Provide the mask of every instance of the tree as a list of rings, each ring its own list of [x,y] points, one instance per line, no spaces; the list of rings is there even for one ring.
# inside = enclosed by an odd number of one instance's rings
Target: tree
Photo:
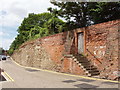
[[[64,31],[64,22],[61,20],[56,16],[52,13],[45,13],[37,14],[31,13],[33,14],[29,14],[27,18],[24,18],[24,19],[19,27],[17,31],[18,31],[18,35],[17,36],[11,45],[9,50],[9,54],[11,54],[15,51],[14,50],[18,49],[21,44],[29,40],[34,39],[35,39],[46,36],[57,33]]]
[[[93,2],[95,3],[91,3],[89,7],[90,11],[90,15],[92,16],[92,21],[93,19],[94,24],[100,23],[113,20],[120,19],[120,2]]]
[[[29,33],[29,39],[34,39],[42,37],[50,35],[49,34],[49,30],[47,28],[43,28],[38,26],[35,26],[33,29],[32,27]]]
[[[51,34],[59,33],[65,31],[65,23],[63,21],[56,17],[53,17],[47,21],[44,25],[49,31],[50,35]]]
[[[60,2],[55,0],[52,2],[51,3],[58,7],[58,9],[49,7],[48,10],[49,11],[56,14],[57,15],[63,18],[67,21],[66,24],[66,25],[68,28],[68,29],[72,28],[71,29],[83,27],[98,23],[104,22],[112,20],[120,19],[120,3],[118,2]]]
[[[90,19],[89,13],[88,10],[88,4],[89,6],[88,2],[50,2],[56,6],[58,6],[60,9],[59,10],[51,8],[48,8],[49,11],[53,13],[58,14],[60,17],[65,18],[66,22],[67,20],[67,25],[71,24],[70,25],[71,27],[71,25],[76,28],[83,27],[87,26]]]
[[[43,27],[45,22],[49,20],[49,19],[53,17],[52,14],[48,13],[36,14],[33,13],[29,14],[27,18],[24,18],[23,22],[22,22],[20,27],[19,25],[18,32],[20,35],[21,33],[24,39],[23,41],[25,42],[26,41],[29,39],[29,31],[30,33],[31,29],[37,27],[35,26]]]
[[[22,38],[23,42],[27,41],[28,40],[37,34],[38,37],[44,36],[46,35],[40,35],[40,32],[46,31],[48,33],[47,29],[49,30],[49,34],[51,34],[51,32],[57,33],[64,30],[62,30],[63,28],[64,22],[58,18],[58,17],[51,13],[47,13],[35,14],[31,13],[33,14],[29,14],[29,16],[23,20],[22,24],[21,25],[20,27],[19,25],[18,32],[21,36],[22,34]]]
[[[2,56],[4,49],[0,47],[0,56],[1,54]]]

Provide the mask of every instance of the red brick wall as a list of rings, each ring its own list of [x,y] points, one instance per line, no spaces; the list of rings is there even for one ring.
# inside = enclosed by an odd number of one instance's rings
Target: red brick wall
[[[80,75],[86,75],[83,69],[71,58],[69,58],[65,57],[61,64],[62,64],[61,72],[70,73]]]
[[[63,40],[64,36],[62,32],[61,34],[54,35],[52,36],[46,37],[40,40],[42,44],[42,48],[43,46],[50,57],[51,59],[52,60],[56,62],[56,63],[60,63],[60,59],[63,57],[64,49],[64,44]]]
[[[84,75],[84,71],[78,66],[78,64],[71,59],[69,58],[64,58],[64,60],[62,63],[61,59],[67,54],[77,54],[78,51],[77,50],[78,47],[77,36],[78,33],[83,32],[84,34],[84,54],[88,60],[89,59],[95,66],[99,67],[98,68],[101,72],[101,77],[106,77],[110,79],[112,79],[113,76],[112,76],[115,71],[118,71],[118,28],[120,21],[120,20],[114,20],[116,21],[112,21],[94,25],[88,27],[76,29],[74,30],[50,36],[35,40],[35,41],[29,43],[29,42],[26,43],[21,46],[20,48],[24,48],[31,43],[32,44],[37,44],[37,45],[41,44],[42,48],[43,47],[49,58],[57,64],[60,65],[61,69],[59,69],[63,72],[77,74]],[[109,78],[108,76],[109,74]]]
[[[115,20],[117,21],[112,21],[108,22],[95,25],[91,26],[86,29],[86,49],[89,49],[85,51],[88,56],[87,57],[93,64],[94,62],[94,66],[95,64],[100,71],[101,75],[101,77],[102,77],[110,79],[115,79],[115,77],[118,77],[114,75],[114,72],[118,72],[118,28],[120,21],[120,20]]]

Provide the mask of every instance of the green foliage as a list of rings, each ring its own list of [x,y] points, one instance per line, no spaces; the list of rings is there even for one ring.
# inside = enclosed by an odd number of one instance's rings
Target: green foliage
[[[0,55],[3,54],[4,49],[2,48],[0,48]]]
[[[29,33],[29,39],[36,39],[42,37],[50,35],[49,34],[49,30],[47,28],[43,28],[38,26],[35,26],[33,29],[32,27]]]
[[[17,31],[18,31],[18,35],[17,36],[11,45],[9,51],[8,50],[9,54],[11,54],[15,51],[14,50],[18,49],[21,44],[29,40],[31,40],[39,38],[53,34],[58,33],[64,31],[64,24],[66,24],[55,15],[52,13],[46,13],[36,14],[32,13],[30,14],[29,14],[27,18],[24,18],[24,19],[19,27]]]
[[[11,55],[12,55],[14,51],[15,50],[11,48],[10,50],[9,48],[8,54]]]
[[[93,19],[94,24],[100,23],[113,20],[120,19],[120,2],[93,2],[95,3],[91,3],[89,7],[90,11],[90,15],[92,16],[92,21]]]
[[[53,17],[47,21],[44,25],[49,31],[50,35],[51,34],[59,33],[64,31],[64,27],[65,23],[61,20],[55,17]]]
[[[88,26],[88,22],[90,18],[89,14],[88,3],[89,2],[50,2],[56,6],[60,7],[59,8],[58,10],[55,8],[56,9],[52,8],[48,8],[48,9],[50,12],[55,14],[63,18],[65,18],[66,22],[67,20],[66,27],[69,27],[66,29],[72,29],[82,27]]]
[[[98,23],[109,21],[113,20],[120,19],[120,2],[60,2],[55,0],[52,2],[51,3],[58,7],[58,9],[54,8],[48,8],[48,12],[49,10],[50,12],[55,14],[56,15],[64,18],[67,22],[66,21],[66,26],[68,30],[78,28],[87,26]]]
[[[34,27],[30,29],[29,34],[28,38],[29,36],[29,40],[30,39],[35,37],[35,35],[39,34],[40,29],[41,29],[41,27],[36,25],[35,27],[34,25]],[[39,37],[41,35],[37,36]]]
[[[56,0],[54,2],[50,2],[59,8],[55,9],[57,8],[48,8],[48,11],[50,11],[50,13],[46,13],[36,14],[32,13],[27,16],[29,17],[24,18],[24,19],[19,27],[17,31],[18,31],[18,35],[17,36],[13,42],[10,47],[9,52],[11,55],[14,51],[14,50],[18,49],[20,45],[28,40],[35,39],[50,35],[57,33],[59,33],[68,30],[74,30],[72,29],[88,26],[94,24],[108,21],[113,20],[120,19],[120,2],[56,2]],[[64,22],[60,19],[57,17],[61,17],[65,19],[67,21],[65,22]]]
[[[41,28],[39,35],[40,33],[40,37],[48,36],[49,34],[49,30],[46,28]]]

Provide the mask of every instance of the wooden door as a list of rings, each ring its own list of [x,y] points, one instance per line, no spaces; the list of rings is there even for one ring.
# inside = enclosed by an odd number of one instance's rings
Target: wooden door
[[[84,37],[83,33],[79,33],[78,36],[78,53],[81,54],[84,52]]]

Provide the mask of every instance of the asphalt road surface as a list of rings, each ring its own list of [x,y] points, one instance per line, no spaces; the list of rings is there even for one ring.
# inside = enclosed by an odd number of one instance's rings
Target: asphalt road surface
[[[113,82],[98,80],[89,79],[77,77],[61,74],[58,74],[50,72],[39,70],[32,69],[28,68],[21,67],[15,64],[12,60],[9,59],[5,61],[0,61],[0,64],[1,66],[4,70],[14,81],[6,81],[0,82],[2,84],[2,88],[118,88],[118,83],[114,82]]]

